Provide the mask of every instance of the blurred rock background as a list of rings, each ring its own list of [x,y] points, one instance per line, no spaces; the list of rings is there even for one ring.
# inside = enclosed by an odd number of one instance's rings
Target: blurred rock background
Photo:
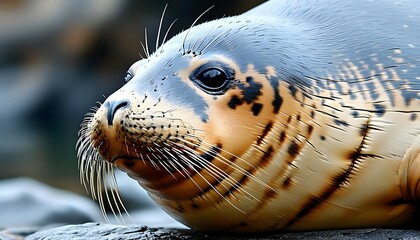
[[[160,17],[167,2],[168,7],[163,26],[164,32],[174,19],[178,19],[170,33],[170,37],[189,27],[196,17],[212,5],[216,6],[202,18],[199,22],[241,13],[264,1],[262,0],[212,0],[208,1],[180,0],[155,1],[137,0],[0,0],[0,180],[24,176],[32,178],[58,188],[86,195],[80,184],[75,148],[79,126],[85,113],[123,84],[126,71],[131,64],[140,58],[142,51],[140,41],[144,41],[144,26],[148,29],[150,50],[154,48]]]
[[[140,41],[144,41],[144,27],[148,27],[149,47],[153,50],[160,17],[166,3],[168,8],[164,23],[163,30],[168,27],[173,20],[179,18],[169,34],[173,35],[190,26],[194,19],[210,6],[216,6],[202,18],[200,22],[220,17],[240,13],[258,4],[263,0],[243,1],[239,0],[185,1],[107,0],[0,0],[0,179],[21,176],[29,176],[61,188],[82,191],[79,185],[75,151],[74,148],[77,137],[77,132],[84,115],[92,107],[122,85],[126,71],[131,64],[140,58],[142,51]]]

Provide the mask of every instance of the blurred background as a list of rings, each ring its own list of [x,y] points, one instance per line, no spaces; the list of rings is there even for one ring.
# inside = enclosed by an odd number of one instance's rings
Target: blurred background
[[[144,41],[144,26],[148,29],[150,49],[153,49],[160,18],[166,2],[168,6],[163,25],[164,33],[173,20],[178,19],[170,33],[170,37],[189,27],[196,17],[212,5],[216,6],[202,18],[200,22],[241,13],[264,1],[262,0],[231,0],[191,1],[101,0],[0,0],[0,180],[10,178],[23,176],[30,177],[59,188],[85,194],[80,184],[75,148],[79,126],[85,113],[104,99],[123,84],[126,71],[131,64],[139,59],[142,52],[140,41]]]

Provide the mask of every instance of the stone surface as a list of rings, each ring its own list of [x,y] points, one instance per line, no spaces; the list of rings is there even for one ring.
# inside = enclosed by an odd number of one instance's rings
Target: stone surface
[[[76,240],[90,240],[99,239],[104,240],[119,239],[123,240],[142,239],[177,239],[181,240],[185,239],[210,240],[225,240],[248,239],[254,240],[263,239],[336,239],[340,240],[363,239],[389,239],[408,239],[413,240],[420,239],[420,231],[412,230],[378,229],[339,230],[307,232],[298,232],[271,234],[264,234],[252,235],[248,234],[236,235],[229,235],[214,233],[201,233],[185,229],[152,228],[144,226],[124,226],[96,223],[87,223],[80,225],[70,225],[38,232],[27,237],[27,240],[71,239]]]
[[[129,217],[126,213],[122,214],[122,220],[119,215],[117,220],[113,215],[109,214],[108,216],[109,222],[103,221],[99,222],[105,223],[125,225],[145,225],[149,227],[156,228],[158,227],[163,228],[168,228],[187,229],[187,227],[174,219],[167,214],[161,209],[155,208],[150,208],[137,210],[133,211],[129,211]]]
[[[14,240],[27,239],[31,240],[66,239],[94,240],[99,239],[119,239],[123,240],[136,239],[218,239],[225,240],[248,239],[331,239],[345,240],[350,239],[420,239],[420,230],[373,229],[343,230],[266,234],[268,233],[252,235],[237,235],[217,233],[201,233],[190,230],[170,217],[150,202],[146,193],[138,187],[136,181],[126,182],[122,183],[122,195],[128,199],[129,205],[128,209],[134,221],[127,217],[123,217],[126,223],[134,222],[136,225],[121,226],[117,225],[118,221],[111,218],[111,224],[105,224],[100,212],[98,205],[86,198],[78,195],[53,188],[31,179],[21,178],[8,180],[0,181],[0,240]],[[140,201],[139,207],[134,203]],[[90,223],[83,223],[87,221],[95,221]],[[128,193],[133,194],[128,197]]]
[[[18,178],[14,179],[0,181],[0,229],[16,228],[39,227],[54,224],[74,224],[92,221],[99,221],[103,218],[97,205],[87,198],[68,192],[53,188],[44,184],[28,178]]]

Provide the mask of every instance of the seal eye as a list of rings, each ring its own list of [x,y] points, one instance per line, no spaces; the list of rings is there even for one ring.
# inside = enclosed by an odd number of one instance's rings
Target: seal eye
[[[125,77],[125,83],[128,83],[133,77],[133,75],[131,71],[128,71]]]
[[[212,68],[214,69],[210,69],[206,70],[198,75],[197,78],[198,81],[205,86],[210,89],[215,89],[219,88],[224,85],[225,81],[227,80],[226,78],[226,74],[220,70],[218,69]]]
[[[207,67],[209,68],[200,69],[194,79],[193,79],[196,84],[204,91],[210,94],[215,95],[219,95],[224,93],[224,89],[225,91],[229,85],[231,79],[226,72],[226,71],[220,68],[216,67]]]

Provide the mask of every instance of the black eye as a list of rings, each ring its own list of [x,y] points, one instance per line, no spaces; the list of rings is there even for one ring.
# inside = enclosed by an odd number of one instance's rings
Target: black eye
[[[218,67],[208,66],[203,66],[197,70],[192,79],[202,90],[209,94],[215,95],[219,95],[224,93],[228,87],[232,79],[233,79],[232,72]]]
[[[131,71],[128,71],[125,77],[125,83],[129,82],[133,77],[133,75]]]

